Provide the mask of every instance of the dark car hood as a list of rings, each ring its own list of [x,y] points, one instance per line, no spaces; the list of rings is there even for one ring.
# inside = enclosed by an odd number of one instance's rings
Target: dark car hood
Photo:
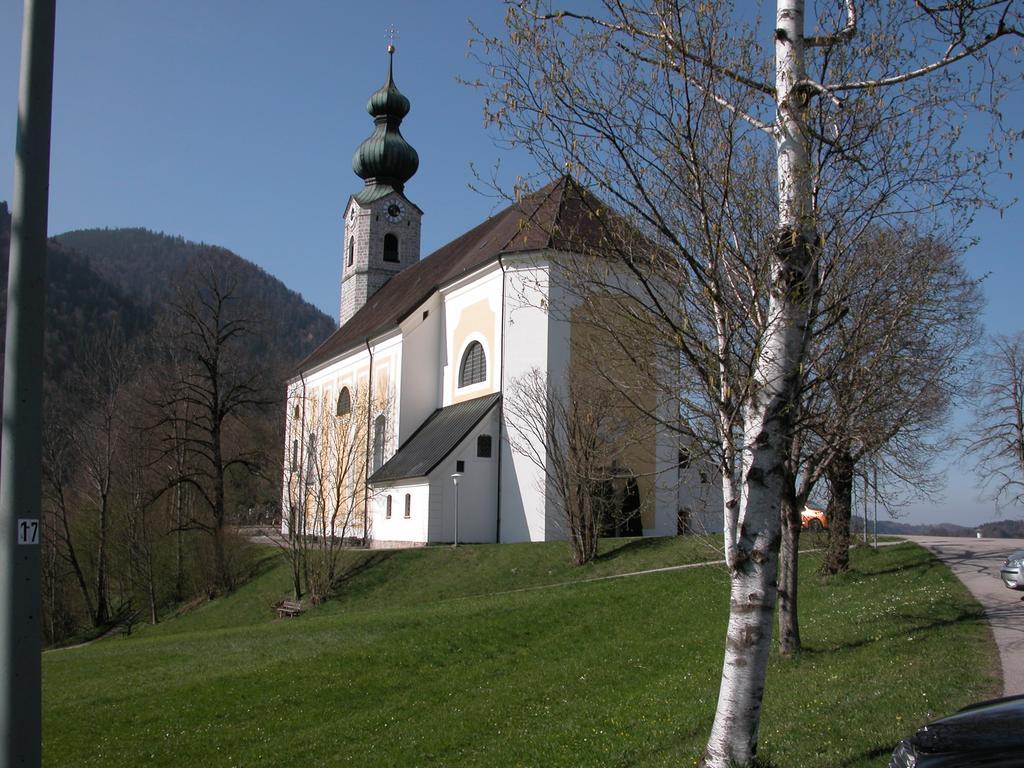
[[[1024,695],[1020,695],[983,702],[964,708],[954,715],[932,722],[918,730],[911,740],[918,750],[925,752],[980,752],[992,750],[1003,750],[1024,749]]]

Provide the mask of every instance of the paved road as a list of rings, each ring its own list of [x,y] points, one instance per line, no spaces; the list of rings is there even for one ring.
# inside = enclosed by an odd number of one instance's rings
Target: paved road
[[[1004,683],[1004,695],[1024,694],[1024,591],[1006,589],[1000,578],[999,569],[1010,551],[1024,548],[1024,539],[983,539],[910,536],[906,538],[924,546],[946,563],[985,608],[1000,653]]]

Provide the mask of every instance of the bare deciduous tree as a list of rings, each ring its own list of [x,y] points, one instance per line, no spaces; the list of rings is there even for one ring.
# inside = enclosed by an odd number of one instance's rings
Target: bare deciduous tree
[[[597,555],[599,538],[604,531],[620,530],[641,514],[637,501],[636,478],[629,472],[630,454],[643,427],[642,416],[620,400],[603,395],[599,387],[587,386],[571,375],[569,386],[562,386],[536,367],[511,381],[506,393],[503,406],[509,430],[509,442],[513,451],[529,460],[539,471],[546,503],[551,504],[569,542],[572,562],[579,566],[592,561]],[[648,422],[649,436],[653,437],[653,424]]]
[[[827,479],[829,488],[829,548],[822,567],[827,574],[847,569],[853,484],[857,465],[869,457],[916,489],[930,490],[927,461],[948,444],[940,429],[964,386],[966,357],[977,338],[981,300],[978,281],[966,274],[957,252],[937,228],[927,237],[908,227],[863,234],[850,247],[824,256],[825,273],[836,277],[823,281],[823,295],[808,353],[792,457],[788,465],[783,500],[783,536],[780,567],[779,610],[779,649],[787,655],[799,649],[796,576],[801,510],[821,479]]]
[[[186,483],[201,502],[206,514],[194,513],[182,523],[184,528],[205,531],[211,538],[214,556],[213,587],[220,591],[230,591],[235,585],[226,544],[227,526],[226,476],[233,471],[260,472],[263,465],[261,454],[250,447],[244,437],[243,415],[270,403],[260,373],[238,355],[240,339],[255,332],[256,320],[240,311],[231,275],[216,271],[212,263],[195,265],[193,273],[180,289],[166,328],[181,351],[180,365],[169,369],[179,374],[165,385],[160,423],[165,434],[165,453],[174,458],[171,464],[184,472],[169,479],[168,489]],[[179,461],[181,450],[186,461]]]
[[[95,531],[95,569],[93,626],[105,625],[111,618],[109,586],[110,533],[115,476],[122,465],[122,455],[128,431],[124,416],[127,384],[134,373],[135,362],[119,330],[115,326],[84,357],[82,367],[73,378],[82,412],[71,431],[81,468],[80,498],[91,507],[96,517]]]
[[[368,462],[367,437],[370,433],[372,414],[390,411],[390,399],[378,398],[371,403],[368,392],[353,392],[346,388],[345,395],[334,393],[335,400],[329,402],[327,391],[314,395],[306,391],[305,382],[300,382],[295,395],[288,400],[288,410],[292,423],[288,433],[294,445],[292,456],[287,459],[285,478],[288,530],[284,550],[292,569],[293,595],[297,601],[307,592],[315,603],[327,599],[337,587],[343,572],[343,556],[346,549],[367,536],[370,518],[365,509]]]
[[[966,448],[968,454],[976,460],[979,484],[986,494],[1000,505],[1015,505],[1024,501],[1024,334],[1018,333],[1009,336],[997,335],[990,337],[984,368],[984,382],[980,386],[972,437]]]
[[[822,245],[838,234],[851,243],[872,222],[904,218],[935,206],[950,206],[951,218],[984,200],[982,179],[999,154],[980,156],[958,143],[964,112],[992,109],[1008,83],[988,54],[999,39],[1021,36],[1013,2],[970,2],[942,5],[844,2],[817,7],[818,17],[808,25],[803,0],[778,0],[770,37],[726,3],[604,2],[593,12],[552,9],[548,0],[520,0],[508,9],[508,39],[487,39],[486,63],[492,68],[488,116],[511,143],[524,146],[547,173],[568,166],[580,180],[602,192],[667,258],[649,259],[647,266],[661,273],[644,300],[662,327],[658,337],[683,360],[713,429],[722,469],[726,557],[731,573],[730,619],[718,708],[703,763],[717,768],[754,759],[774,608],[784,466],[792,453],[799,382],[811,335]],[[775,187],[761,183],[767,166],[774,167]],[[623,263],[637,267],[635,250]]]

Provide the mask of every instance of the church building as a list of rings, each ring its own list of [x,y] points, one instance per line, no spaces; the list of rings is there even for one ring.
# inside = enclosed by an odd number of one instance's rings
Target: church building
[[[569,177],[560,178],[478,224],[425,258],[420,258],[421,209],[405,192],[418,167],[418,156],[399,131],[411,103],[396,87],[392,74],[394,48],[389,46],[388,80],[367,102],[374,131],[356,150],[351,167],[364,183],[345,208],[338,330],[302,362],[288,384],[282,527],[298,526],[307,535],[340,536],[376,546],[416,546],[436,543],[541,541],[567,538],[567,525],[552,496],[547,440],[535,439],[523,451],[524,430],[514,422],[505,401],[514,382],[531,374],[551,383],[566,380],[582,353],[570,312],[555,311],[572,300],[557,276],[559,260],[571,258],[599,233],[591,216],[603,205]],[[697,508],[691,483],[680,492],[681,453],[675,432],[652,422],[623,473],[633,511],[631,524],[616,532],[659,536],[677,534],[681,507]],[[545,402],[536,402],[536,417],[546,419]]]

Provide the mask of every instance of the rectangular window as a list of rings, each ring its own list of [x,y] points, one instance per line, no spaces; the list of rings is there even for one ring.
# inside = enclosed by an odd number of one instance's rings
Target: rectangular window
[[[392,496],[388,495],[386,498],[386,518],[389,519],[392,517]]]
[[[305,474],[305,481],[307,485],[313,484],[316,478],[317,462],[316,435],[315,431],[308,434]]]
[[[411,494],[406,493],[405,496],[405,504],[404,517],[408,519],[411,517]]]
[[[456,463],[456,471],[460,473],[465,473],[465,462],[462,460],[458,460]]]
[[[492,439],[490,435],[479,435],[477,441],[477,456],[481,458],[490,458],[492,455]]]
[[[681,447],[678,452],[678,466],[682,469],[687,469],[690,465],[691,458],[689,450],[685,447]]]

